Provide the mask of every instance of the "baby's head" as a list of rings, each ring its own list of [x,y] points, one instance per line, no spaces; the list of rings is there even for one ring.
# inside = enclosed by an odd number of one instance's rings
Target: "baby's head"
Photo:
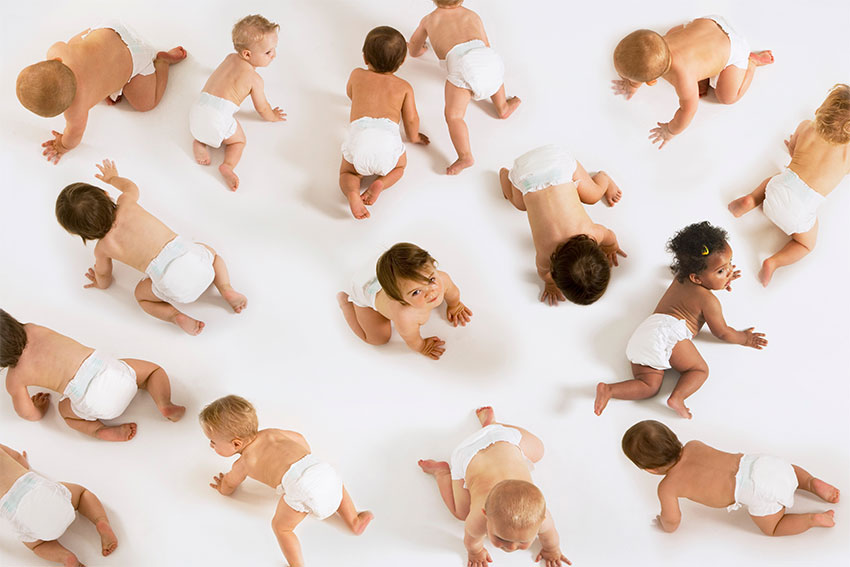
[[[641,29],[631,33],[621,40],[614,51],[614,62],[615,68],[621,77],[637,83],[651,83],[669,70],[671,63],[671,57],[669,49],[662,36],[651,30]]]
[[[677,281],[682,282],[689,280],[695,284],[714,290],[724,289],[731,280],[733,272],[731,263],[732,251],[726,240],[727,232],[704,221],[689,225],[676,233],[667,243],[667,251],[674,253],[674,260],[670,267],[674,273]]]
[[[14,368],[17,364],[22,353],[27,343],[27,338],[25,329],[23,324],[18,321],[4,310],[0,309],[0,368]]]
[[[442,281],[436,275],[436,262],[427,251],[411,243],[397,243],[378,258],[376,269],[377,278],[383,290],[390,298],[403,304],[415,307],[423,307],[429,304],[436,306],[442,303],[443,293]]]
[[[31,65],[22,70],[17,78],[16,87],[17,97],[24,107],[42,117],[51,117],[59,115],[70,107],[75,97],[76,91],[76,79],[72,70],[58,59],[53,59]]]
[[[112,227],[114,223],[117,205],[104,190],[86,183],[79,182],[68,185],[62,190],[57,198],[55,210],[57,220],[64,229],[70,233],[81,237],[84,243],[88,240],[97,240],[104,237]]]
[[[551,264],[550,271],[556,285],[570,301],[582,305],[589,305],[598,300],[604,293],[610,279],[610,266],[605,255],[596,241],[588,236],[583,234],[574,236],[556,248],[550,259]]]
[[[836,144],[847,144],[850,140],[850,87],[846,84],[836,84],[831,90],[825,100],[815,113],[815,129],[820,136],[829,142]]]
[[[275,23],[271,22],[261,15],[256,14],[245,17],[236,23],[232,30],[232,39],[234,48],[239,55],[255,67],[266,67],[276,56],[276,49],[278,42],[278,33],[280,26]]]
[[[540,490],[532,483],[520,480],[504,480],[494,486],[485,501],[484,512],[487,522],[487,530],[488,538],[494,546],[509,552],[519,549],[528,549],[537,536],[540,527],[546,515],[546,507],[544,498]]]
[[[635,465],[644,470],[658,474],[662,474],[679,460],[683,447],[675,434],[666,425],[654,420],[646,420],[637,423],[628,429],[622,438],[622,449],[625,454]]]
[[[463,0],[433,0],[435,5],[441,8],[450,8],[460,6],[463,2]]]
[[[389,26],[382,26],[372,29],[367,35],[363,47],[363,53],[364,61],[375,71],[379,73],[394,73],[404,61],[407,53],[407,44],[405,39],[399,31]]]
[[[258,433],[258,419],[254,408],[251,403],[241,397],[233,395],[228,395],[213,402],[206,406],[198,416],[204,433],[210,440],[210,446],[221,456],[228,457],[241,451]]]

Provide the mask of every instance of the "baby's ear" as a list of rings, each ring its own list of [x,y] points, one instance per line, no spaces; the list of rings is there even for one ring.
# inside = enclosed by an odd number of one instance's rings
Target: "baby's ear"
[[[49,60],[55,60],[61,62],[62,62],[62,58],[58,56],[56,56]]]
[[[697,274],[693,273],[690,273],[688,277],[691,282],[698,285],[701,285],[701,280]]]

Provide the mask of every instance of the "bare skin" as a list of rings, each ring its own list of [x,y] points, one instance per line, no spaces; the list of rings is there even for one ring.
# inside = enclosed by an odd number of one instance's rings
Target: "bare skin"
[[[657,519],[662,529],[667,532],[674,532],[680,524],[681,516],[678,499],[685,498],[712,508],[725,508],[735,503],[735,478],[742,455],[719,451],[699,441],[691,441],[684,445],[680,459],[676,463],[655,469],[645,469],[649,472],[665,476],[657,488],[662,511]],[[819,513],[789,514],[784,507],[778,512],[768,516],[750,516],[763,533],[773,536],[792,535],[804,532],[813,527],[830,527],[834,526],[833,509]],[[797,478],[798,488],[814,494],[826,502],[837,503],[840,497],[840,491],[832,485],[814,477],[799,466],[792,465]]]
[[[439,7],[423,18],[411,37],[409,43],[409,52],[412,57],[419,57],[427,51],[426,39],[430,38],[435,54],[439,60],[444,60],[448,52],[456,45],[477,39],[490,46],[483,24],[478,14],[459,4],[451,7]],[[455,175],[474,164],[474,158],[471,151],[468,129],[464,120],[465,113],[473,94],[469,89],[461,88],[446,81],[445,88],[445,116],[452,142],[458,155],[457,159],[446,169],[447,175]],[[499,119],[507,119],[522,102],[518,97],[506,98],[504,84],[490,97]]]
[[[366,117],[377,118],[386,118],[396,123],[402,122],[409,141],[416,144],[427,145],[431,142],[419,129],[419,118],[415,103],[413,90],[409,83],[391,73],[378,73],[372,66],[367,64],[367,69],[357,68],[351,72],[346,88],[346,93],[352,102],[350,117],[350,122]],[[407,161],[406,152],[399,159],[394,169],[384,175],[377,177],[361,196],[360,189],[362,175],[343,157],[341,162],[339,182],[341,190],[348,200],[352,214],[357,219],[364,219],[370,216],[366,207],[374,204],[382,192],[396,183],[403,175]]]
[[[428,281],[401,280],[399,283],[406,305],[389,297],[383,289],[379,291],[375,300],[376,310],[366,307],[362,307],[349,302],[347,293],[341,292],[337,293],[337,299],[346,321],[353,332],[362,340],[373,345],[385,344],[390,340],[392,332],[391,323],[395,323],[397,331],[409,348],[434,360],[440,359],[445,350],[445,341],[435,336],[422,339],[419,328],[428,321],[431,311],[446,302],[447,306],[447,318],[453,326],[464,326],[470,321],[473,312],[460,301],[459,290],[447,273],[440,271],[429,265],[424,267],[425,271],[423,275]]]
[[[54,138],[42,144],[47,160],[56,164],[66,152],[79,145],[85,130],[90,109],[97,104],[123,88],[123,96],[134,109],[141,111],[151,110],[159,103],[165,90],[170,66],[184,60],[187,54],[185,50],[179,46],[167,51],[159,52],[154,62],[155,74],[131,77],[133,66],[129,50],[116,31],[108,28],[85,30],[67,41],[55,43],[47,52],[47,60],[58,59],[73,71],[76,81],[76,91],[72,104],[64,113],[66,125],[62,133],[52,131]]]
[[[240,455],[228,473],[220,473],[214,476],[210,487],[227,496],[233,493],[246,478],[250,477],[273,488],[279,487],[282,478],[293,464],[312,452],[303,435],[296,432],[276,429],[261,429],[252,439],[241,439],[222,432],[213,431],[205,429],[205,433],[210,440],[210,446],[220,455],[226,457]],[[300,567],[304,565],[300,544],[293,531],[308,514],[292,509],[281,496],[271,524],[284,556],[291,567]],[[362,534],[374,516],[370,511],[357,511],[347,491],[343,486],[343,496],[337,512],[355,536]]]
[[[731,282],[740,277],[740,272],[732,263],[732,249],[726,244],[725,248],[709,255],[706,269],[699,274],[690,274],[688,278],[681,282],[676,279],[670,285],[653,312],[672,316],[685,322],[691,334],[695,336],[706,322],[713,335],[724,341],[761,350],[767,343],[764,333],[754,332],[753,326],[739,332],[725,322],[720,303],[712,291],[724,289],[731,292]],[[692,419],[692,414],[683,401],[698,390],[708,377],[708,366],[691,340],[687,339],[678,342],[673,349],[669,363],[673,369],[681,373],[679,380],[666,403],[683,418]],[[649,398],[655,395],[661,387],[664,370],[632,363],[633,379],[613,384],[598,383],[594,407],[595,414],[600,416],[611,398],[632,400]]]
[[[833,144],[823,139],[815,129],[813,121],[806,120],[800,123],[795,131],[785,143],[791,157],[791,161],[788,168],[798,175],[803,182],[816,192],[826,197],[833,191],[846,175],[850,174],[850,144]],[[791,239],[777,252],[765,260],[758,275],[760,281],[765,288],[770,282],[774,272],[777,268],[795,263],[813,250],[816,242],[818,226],[817,220],[813,227],[806,232],[790,234]],[[736,199],[729,203],[728,208],[735,217],[740,217],[763,203],[767,185],[772,177],[768,177],[752,192]]]
[[[750,86],[756,67],[774,63],[771,51],[751,52],[746,70],[731,65],[727,67],[731,46],[729,37],[714,20],[700,18],[671,29],[663,36],[670,53],[670,66],[661,77],[675,88],[679,101],[679,108],[670,122],[659,122],[657,127],[651,130],[650,140],[654,143],[659,142],[659,149],[675,136],[684,131],[692,120],[696,112],[700,96],[700,85],[708,86],[703,81],[711,77],[718,76],[715,93],[719,102],[730,105],[740,99]],[[643,83],[628,76],[628,71],[616,69],[622,78],[612,81],[614,94],[630,99]],[[649,86],[656,84],[654,80],[647,82]]]
[[[532,483],[527,459],[536,464],[543,456],[543,445],[539,438],[517,426],[501,424],[518,430],[522,435],[519,448],[507,442],[497,442],[478,452],[469,463],[464,479],[452,480],[449,464],[445,461],[421,460],[417,463],[424,472],[434,476],[441,496],[448,510],[457,518],[465,522],[464,544],[468,553],[468,567],[485,567],[493,560],[484,546],[485,540],[489,540],[494,546],[508,552],[528,549],[537,537],[543,547],[534,562],[545,560],[547,567],[559,567],[561,563],[572,564],[561,552],[558,532],[548,511],[540,525],[521,531],[506,528],[501,518],[487,516],[484,511],[484,505],[492,488],[504,480],[518,480]],[[493,408],[486,406],[477,409],[476,414],[482,427],[496,423]]]
[[[272,107],[265,96],[264,81],[255,68],[268,66],[275,59],[279,33],[275,31],[266,34],[248,49],[227,55],[210,77],[203,88],[203,92],[229,101],[238,106],[250,95],[255,109],[264,120],[271,122],[286,121],[286,114],[278,107]],[[220,165],[219,170],[231,191],[235,191],[239,186],[239,179],[234,170],[240,159],[246,143],[246,138],[241,125],[237,119],[237,130],[233,135],[222,142],[225,146],[224,162]],[[197,140],[193,140],[193,154],[197,163],[207,166],[211,163],[208,146]]]
[[[538,274],[545,285],[539,301],[553,305],[566,299],[551,277],[551,257],[558,246],[576,235],[586,234],[599,243],[611,266],[618,266],[618,256],[627,257],[626,253],[620,249],[614,232],[600,224],[593,223],[582,204],[594,204],[604,197],[610,206],[616,205],[623,193],[606,172],[600,172],[591,177],[579,162],[571,183],[552,186],[523,195],[510,181],[508,168],[500,169],[500,184],[504,198],[512,203],[518,210],[527,211],[536,253],[535,262]]]
[[[85,275],[89,282],[83,287],[105,289],[112,284],[112,260],[117,260],[143,272],[150,263],[177,234],[138,204],[139,189],[131,180],[119,176],[115,163],[105,159],[103,165],[96,165],[101,172],[94,176],[122,192],[118,198],[114,224],[107,234],[97,242],[94,252],[95,264]],[[139,304],[145,312],[159,319],[173,323],[190,335],[197,335],[204,329],[204,323],[194,319],[176,309],[173,305],[163,301],[152,293],[151,280],[147,278],[141,281],[135,289],[135,296]],[[215,275],[213,283],[236,314],[240,313],[247,305],[246,297],[233,289],[224,260],[209,246],[204,245],[214,254],[213,268]]]

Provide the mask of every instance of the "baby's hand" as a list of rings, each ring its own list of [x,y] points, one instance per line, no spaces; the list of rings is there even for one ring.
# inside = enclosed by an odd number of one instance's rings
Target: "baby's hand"
[[[98,284],[95,272],[93,268],[89,268],[85,275],[85,276],[89,281],[89,283],[84,285],[84,288],[90,288],[95,287],[101,289],[105,289]]]
[[[558,549],[552,552],[548,552],[541,550],[535,560],[535,563],[545,560],[546,567],[560,567],[562,562],[564,562],[568,565],[573,565]]]
[[[455,307],[447,306],[447,318],[455,327],[459,325],[464,326],[469,322],[472,315],[473,314],[469,308],[465,306],[462,302],[459,302]]]
[[[546,283],[544,286],[544,290],[540,298],[540,301],[546,303],[551,306],[557,305],[559,301],[565,301],[566,298],[558,287],[553,283]]]
[[[279,107],[274,107],[272,110],[273,115],[273,119],[271,121],[275,122],[282,121],[286,121],[286,113]]]
[[[444,346],[445,342],[437,337],[433,336],[425,339],[421,348],[420,347],[420,352],[424,355],[432,359],[437,360],[441,357],[445,350]]]
[[[95,164],[100,173],[96,173],[95,177],[106,183],[111,183],[112,179],[118,176],[118,172],[114,162],[108,159],[104,159],[102,164]]]
[[[731,286],[731,282],[741,277],[741,271],[736,269],[736,265],[732,265],[732,268],[733,272],[731,277],[725,288],[728,292],[732,290]]]
[[[760,350],[769,343],[765,338],[765,334],[763,333],[753,332],[754,326],[744,330],[745,336],[745,342],[743,346],[748,346]]]
[[[413,143],[423,145],[428,145],[430,144],[430,140],[424,133],[420,132],[418,134],[418,139],[414,140],[411,140]]]
[[[638,89],[640,85],[635,86],[632,82],[626,79],[617,79],[612,81],[612,89],[615,95],[623,95],[628,101]]]
[[[49,393],[41,392],[36,394],[31,397],[32,402],[35,407],[40,413],[43,418],[49,406],[50,398]]]
[[[618,266],[618,260],[617,256],[627,257],[627,254],[622,250],[621,250],[617,244],[607,246],[609,245],[601,246],[601,248],[607,259],[610,266]]]
[[[470,552],[468,554],[468,567],[488,567],[487,564],[492,562],[492,558],[486,548],[482,548],[480,552],[474,554]]]
[[[669,129],[668,123],[664,123],[658,122],[658,127],[651,129],[651,133],[649,137],[653,144],[660,142],[658,149],[663,148],[666,143],[671,140],[674,136]]]
[[[63,134],[54,130],[51,132],[55,139],[46,141],[42,145],[45,149],[42,154],[46,157],[48,162],[52,161],[55,166],[61,158],[68,150],[68,149],[63,146],[61,142]]]
[[[220,494],[225,494],[222,489],[223,489],[223,483],[224,473],[220,472],[219,474],[214,476],[213,481],[209,486],[217,490]]]

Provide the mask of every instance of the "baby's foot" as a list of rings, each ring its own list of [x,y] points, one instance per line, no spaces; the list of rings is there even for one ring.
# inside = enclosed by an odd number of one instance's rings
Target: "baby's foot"
[[[169,420],[173,422],[177,422],[182,418],[185,413],[186,407],[173,404],[169,404],[160,409],[161,414]]]
[[[493,408],[490,406],[482,406],[475,410],[476,415],[480,422],[482,427],[485,427],[495,422],[495,416]]]
[[[383,180],[377,179],[371,183],[369,187],[361,196],[362,202],[366,205],[373,205],[377,200],[384,188],[383,185]]]
[[[223,163],[219,166],[219,170],[222,175],[227,183],[230,190],[235,191],[239,186],[239,177],[236,175],[232,166]]]
[[[501,119],[507,119],[516,109],[521,103],[521,99],[515,96],[507,99],[505,109],[504,111],[500,112],[499,117]]]
[[[692,414],[690,410],[685,406],[683,400],[673,399],[672,397],[667,400],[667,405],[678,413],[682,417],[688,419],[692,419]]]
[[[709,79],[705,79],[698,82],[698,93],[699,97],[703,97],[707,95],[710,85]]]
[[[161,51],[157,53],[156,58],[163,60],[171,65],[178,63],[186,58],[187,54],[186,50],[182,46],[178,46],[167,51]]]
[[[774,62],[774,58],[770,50],[765,50],[758,52],[752,52],[749,54],[749,58],[757,67],[766,65],[770,64]]]
[[[355,535],[361,535],[365,530],[368,525],[374,517],[373,513],[369,511],[363,511],[358,514],[354,522],[352,529]]]
[[[499,172],[500,184],[502,190],[503,196],[506,200],[510,200],[512,193],[512,184],[509,178],[509,169],[502,167]]]
[[[107,556],[113,552],[117,547],[117,539],[107,520],[102,520],[96,523],[96,528],[101,537],[102,551],[103,556]]]
[[[444,461],[437,461],[429,459],[427,460],[419,460],[418,463],[423,472],[431,475],[435,475],[441,472],[450,473],[450,468],[448,463]]]
[[[839,501],[840,493],[839,489],[817,478],[812,477],[809,490],[825,501],[832,503],[836,503]]]
[[[758,278],[764,287],[767,287],[771,280],[776,267],[775,263],[769,258],[763,262],[761,270],[759,271]]]
[[[597,415],[601,415],[611,397],[610,386],[607,384],[601,382],[597,384],[596,395],[594,406],[594,413]]]
[[[202,143],[197,140],[193,140],[193,151],[194,157],[197,163],[203,165],[210,165],[210,157],[208,149],[206,145]]]
[[[234,312],[239,313],[247,306],[247,300],[246,296],[230,288],[223,290],[222,294],[223,298],[230,304]]]
[[[737,218],[750,211],[755,207],[755,200],[751,194],[747,194],[734,200],[728,204],[729,211]]]
[[[137,430],[137,425],[134,423],[128,423],[116,426],[105,426],[96,431],[95,437],[102,440],[120,442],[131,440],[135,435]]]
[[[447,168],[446,173],[449,175],[457,175],[463,170],[474,165],[474,159],[470,156],[462,158],[460,156],[456,161]]]
[[[818,527],[832,527],[835,525],[834,518],[834,510],[829,510],[822,513],[818,513],[812,514],[812,520],[813,526]]]
[[[190,317],[182,313],[178,313],[175,318],[174,322],[185,332],[190,335],[195,336],[201,333],[205,326],[205,323]]]
[[[365,219],[370,217],[370,214],[366,208],[360,195],[355,192],[348,194],[349,203],[351,211],[354,217],[359,220]]]
[[[608,176],[609,184],[605,194],[605,198],[607,202],[608,206],[613,206],[621,199],[622,195],[622,191]]]

